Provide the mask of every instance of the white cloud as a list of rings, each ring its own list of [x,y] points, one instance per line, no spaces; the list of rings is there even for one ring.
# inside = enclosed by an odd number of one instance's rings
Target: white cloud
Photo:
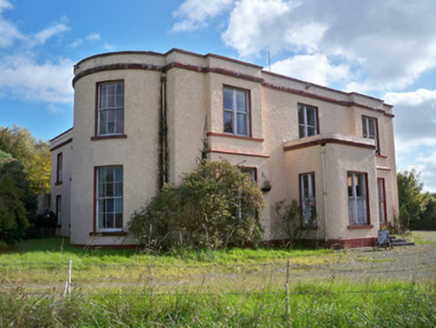
[[[87,35],[85,39],[87,41],[97,41],[101,39],[100,34],[96,33],[92,33],[92,34]],[[84,39],[81,38],[76,40],[70,44],[70,47],[75,48],[84,44]]]
[[[50,38],[54,36],[69,30],[69,27],[64,24],[58,24],[51,26],[41,31],[34,35],[33,39],[36,44],[43,44]]]
[[[427,191],[431,192],[436,193],[436,150],[435,152],[430,155],[430,156],[423,158],[419,161],[420,165],[421,179],[424,183],[424,189]]]
[[[207,26],[207,20],[215,17],[231,7],[233,0],[210,0],[206,1],[202,0],[186,0],[173,14],[174,17],[181,19],[182,20],[175,23],[172,30],[175,32],[186,31],[193,31]]]
[[[310,53],[316,50],[318,44],[327,27],[324,23],[318,22],[311,19],[303,22],[296,19],[291,19],[296,10],[302,5],[296,2],[279,0],[243,0],[237,3],[230,16],[228,28],[222,35],[222,39],[226,45],[235,48],[242,57],[255,55],[264,50],[268,50],[274,53],[284,50],[298,50],[302,49]]]
[[[16,55],[3,58],[0,64],[0,93],[14,96],[21,99],[51,103],[72,103],[73,90],[71,86],[71,81],[73,77],[72,69],[73,63],[70,59],[64,59],[53,62],[46,62],[42,64],[37,63],[31,56],[21,55]]]
[[[318,54],[327,56],[329,60],[338,58],[350,64],[356,74],[353,80],[348,81],[347,89],[356,89],[360,91],[383,90],[392,90],[406,88],[416,81],[422,73],[436,67],[436,21],[433,16],[436,11],[436,4],[435,0],[403,1],[394,0],[388,1],[370,0],[360,1],[338,0],[333,1],[315,0],[294,1],[290,0],[240,0],[235,6],[230,15],[228,26],[222,37],[225,44],[237,50],[242,57],[255,56],[264,51],[270,51],[274,54],[285,51],[291,52],[295,55],[305,55]]]
[[[2,16],[2,12],[6,9],[12,9],[13,7],[9,1],[4,0],[0,0],[0,48],[5,48],[9,47],[13,45],[15,41],[19,40],[24,39],[23,35],[13,23],[7,20]]]
[[[83,44],[84,43],[83,39],[78,39],[76,40],[70,44],[70,47],[75,48]]]
[[[340,81],[349,78],[350,73],[347,65],[343,64],[335,66],[330,63],[326,55],[314,54],[312,55],[302,55],[296,56],[274,63],[271,67],[272,71],[281,74],[322,85],[327,85],[333,82]]]
[[[392,92],[385,94],[384,98],[386,102],[395,106],[394,109],[396,116],[394,120],[396,137],[396,147],[398,152],[408,152],[412,150],[416,147],[425,145],[430,146],[436,146],[436,90],[420,89],[413,92],[397,93]]]
[[[4,10],[5,9],[12,9],[13,7],[11,3],[9,2],[11,1],[4,0],[0,0],[0,12],[1,14]]]
[[[109,44],[105,44],[104,47],[104,49],[109,51],[113,51],[118,49],[118,46]]]
[[[92,41],[96,41],[100,40],[101,36],[100,38],[100,34],[96,33],[91,33],[93,34],[89,34],[86,38],[87,40]]]

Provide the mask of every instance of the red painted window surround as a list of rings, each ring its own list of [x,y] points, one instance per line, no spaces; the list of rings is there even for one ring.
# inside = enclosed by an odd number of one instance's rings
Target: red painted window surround
[[[371,224],[367,225],[348,225],[347,229],[351,230],[364,229],[372,229],[374,226]]]
[[[246,140],[258,142],[262,142],[265,140],[262,138],[257,138],[244,136],[240,136],[228,134],[222,133],[212,132],[208,132],[205,136],[220,137],[232,138],[237,139]]]

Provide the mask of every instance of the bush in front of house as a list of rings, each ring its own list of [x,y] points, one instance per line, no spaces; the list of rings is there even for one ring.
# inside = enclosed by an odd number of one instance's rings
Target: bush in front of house
[[[162,189],[141,212],[134,213],[130,221],[129,230],[140,243],[151,249],[168,249],[173,247],[204,248],[215,249],[224,248],[229,245],[236,246],[255,246],[262,242],[263,238],[262,228],[257,214],[264,206],[263,196],[256,183],[251,180],[250,176],[241,172],[238,168],[225,161],[214,161],[202,160],[192,173],[185,175],[180,185],[165,185]]]

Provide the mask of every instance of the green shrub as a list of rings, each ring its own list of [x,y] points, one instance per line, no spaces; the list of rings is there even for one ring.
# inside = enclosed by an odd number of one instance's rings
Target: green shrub
[[[180,185],[165,185],[162,189],[141,212],[133,214],[130,223],[129,230],[141,244],[145,244],[150,249],[156,249],[176,247],[186,248],[187,247],[217,249],[231,245],[235,246],[258,245],[263,239],[262,229],[257,214],[264,206],[263,196],[257,185],[252,181],[248,175],[240,172],[238,168],[225,161],[214,161],[202,160],[192,173],[185,175]]]

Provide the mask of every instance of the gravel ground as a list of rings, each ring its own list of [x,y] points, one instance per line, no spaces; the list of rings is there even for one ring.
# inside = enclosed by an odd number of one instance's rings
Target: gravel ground
[[[370,278],[402,280],[406,281],[411,280],[417,281],[424,280],[436,281],[436,231],[428,232],[421,231],[419,232],[413,232],[411,236],[405,238],[408,240],[419,240],[422,242],[413,246],[401,246],[395,247],[391,250],[380,249],[375,251],[373,248],[364,248],[339,251],[348,259],[343,262],[328,265],[328,270],[321,270],[325,273],[332,275],[345,276],[361,280]]]

